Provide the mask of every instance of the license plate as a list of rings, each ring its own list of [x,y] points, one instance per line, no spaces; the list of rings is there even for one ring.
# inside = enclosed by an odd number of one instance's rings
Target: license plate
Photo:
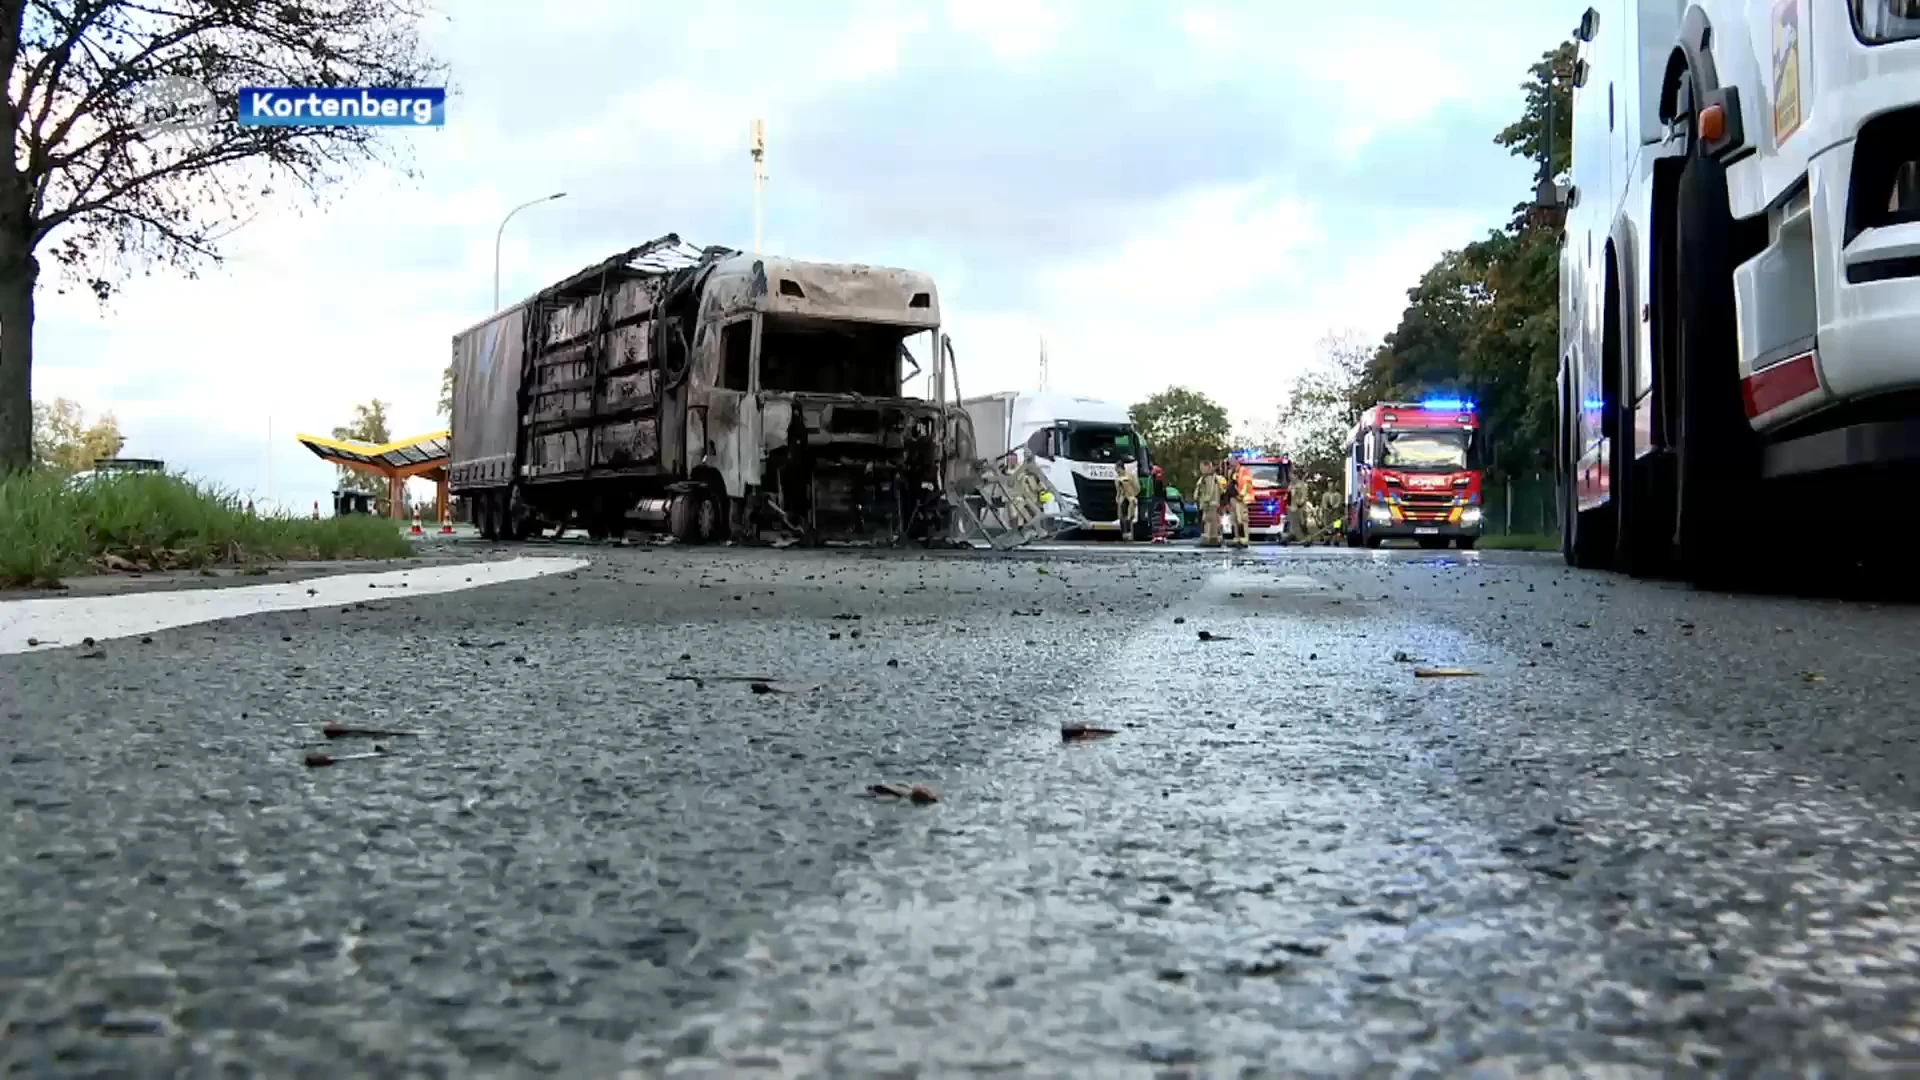
[[[1419,527],[1414,530],[1415,535],[1438,535],[1439,529],[1435,527]]]
[[[1083,474],[1090,479],[1101,480],[1117,480],[1117,470],[1115,466],[1109,465],[1088,465],[1083,467]]]

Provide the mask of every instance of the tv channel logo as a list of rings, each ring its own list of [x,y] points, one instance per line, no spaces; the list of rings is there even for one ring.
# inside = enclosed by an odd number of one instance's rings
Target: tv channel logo
[[[239,92],[238,117],[241,126],[333,126],[444,127],[446,88],[324,88],[244,88]]]
[[[131,92],[134,135],[143,138],[203,130],[219,124],[224,117],[224,111],[213,92],[195,80],[178,76],[166,76],[135,87]]]

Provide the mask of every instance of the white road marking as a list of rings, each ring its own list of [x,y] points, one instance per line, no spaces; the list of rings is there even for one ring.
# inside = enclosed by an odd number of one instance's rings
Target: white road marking
[[[377,598],[381,600],[451,592],[576,570],[589,565],[585,558],[523,558],[372,573],[334,575],[281,584],[155,592],[76,598],[38,598],[0,602],[0,655],[76,645],[88,637],[101,641],[267,612],[303,610]]]

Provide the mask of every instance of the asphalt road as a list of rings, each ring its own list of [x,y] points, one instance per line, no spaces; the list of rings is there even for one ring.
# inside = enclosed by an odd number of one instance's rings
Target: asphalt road
[[[1920,1069],[1920,728],[1913,681],[1920,613],[1910,607],[1710,595],[1565,570],[1548,555],[1264,549],[1250,554],[1105,550],[1008,555],[600,548],[586,571],[453,594],[268,615],[51,652],[0,657],[0,1059],[19,1075],[570,1076],[1254,1076],[1656,1074],[1801,1075]],[[405,729],[382,758],[304,768],[305,753],[363,751],[369,741],[321,739],[326,722]],[[933,805],[864,794],[878,782],[929,785]],[[1061,721],[1113,727],[1110,739],[1063,743]],[[1417,678],[1424,667],[1467,668],[1472,677]]]

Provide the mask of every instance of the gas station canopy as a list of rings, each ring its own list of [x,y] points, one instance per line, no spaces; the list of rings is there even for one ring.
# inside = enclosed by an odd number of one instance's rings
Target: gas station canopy
[[[436,514],[444,524],[448,519],[447,467],[450,453],[450,431],[443,431],[381,444],[303,434],[296,434],[296,439],[318,457],[334,465],[386,478],[391,516],[402,519],[407,515],[406,481],[416,477],[433,481],[436,486]]]
[[[381,444],[301,434],[296,436],[299,442],[320,458],[334,464],[392,478],[422,477],[446,467],[450,451],[450,431],[439,432]]]

